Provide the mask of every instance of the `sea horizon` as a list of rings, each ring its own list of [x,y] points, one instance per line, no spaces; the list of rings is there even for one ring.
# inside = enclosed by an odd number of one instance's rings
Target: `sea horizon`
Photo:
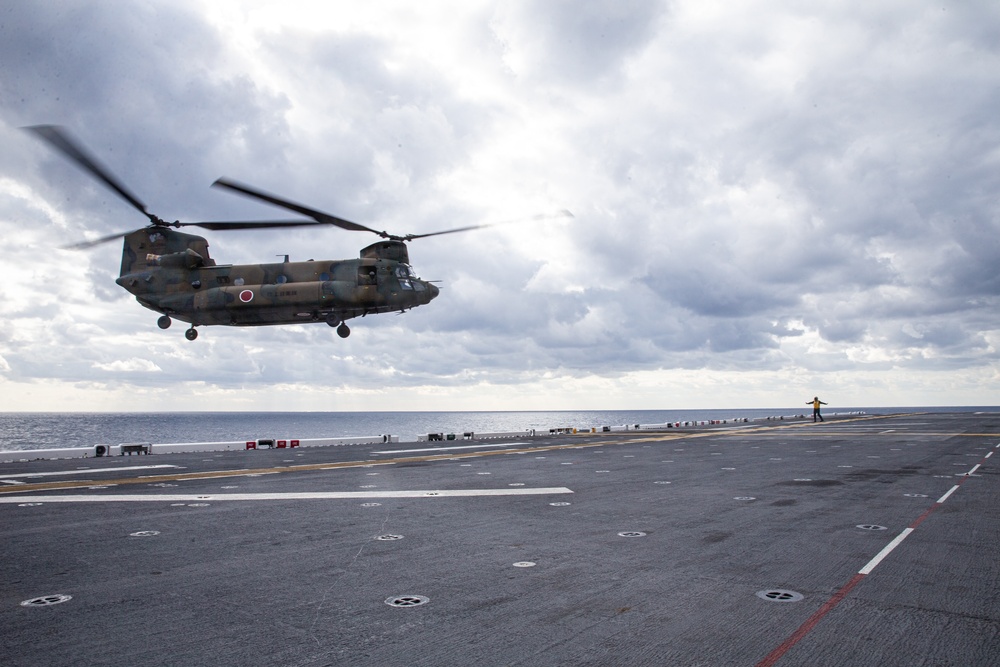
[[[229,442],[269,438],[296,438],[300,439],[392,435],[407,443],[429,433],[514,432],[560,428],[590,429],[595,427],[696,421],[809,417],[812,408],[804,403],[801,407],[623,410],[437,411],[231,411],[63,412],[59,411],[0,412],[0,452],[134,442],[166,443]],[[998,406],[913,406],[843,407],[826,405],[823,414],[884,414],[904,412],[967,412],[1000,411]]]

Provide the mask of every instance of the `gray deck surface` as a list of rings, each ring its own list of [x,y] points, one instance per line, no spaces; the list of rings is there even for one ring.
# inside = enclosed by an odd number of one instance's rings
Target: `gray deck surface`
[[[1000,664],[1000,414],[932,414],[855,417],[812,422],[540,438],[502,443],[467,441],[4,463],[0,467],[0,604],[0,665],[427,665],[740,665],[963,666]],[[72,597],[59,604],[21,604],[58,594]],[[906,537],[880,561],[875,556],[902,534]],[[385,602],[403,596],[422,604],[398,607]],[[342,497],[293,497],[318,492],[343,492]],[[483,448],[415,452],[402,450],[479,446]],[[178,468],[122,470],[152,464]]]

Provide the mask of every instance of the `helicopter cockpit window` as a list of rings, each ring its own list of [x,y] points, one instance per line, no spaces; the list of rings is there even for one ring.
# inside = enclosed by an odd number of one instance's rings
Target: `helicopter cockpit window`
[[[409,278],[415,277],[410,267],[405,264],[399,264],[395,270],[395,274],[402,289],[407,290],[413,290],[414,288],[413,284]]]

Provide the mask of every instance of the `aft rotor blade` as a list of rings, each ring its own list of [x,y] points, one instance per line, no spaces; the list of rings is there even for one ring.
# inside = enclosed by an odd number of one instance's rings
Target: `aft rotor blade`
[[[119,181],[112,175],[110,171],[99,163],[96,158],[90,155],[79,145],[75,142],[63,128],[51,125],[39,125],[23,128],[34,133],[68,158],[103,182],[151,220],[155,222],[156,218],[147,212],[146,206]]]
[[[161,226],[180,228],[180,227],[195,226],[215,231],[297,227],[304,226],[315,226],[321,224],[313,220],[274,220],[272,221],[229,221],[207,222],[181,222],[165,223]],[[92,247],[124,237],[134,232],[144,229],[155,230],[160,226],[152,226],[104,236],[93,240],[62,246],[61,249],[84,249]]]
[[[113,234],[101,237],[97,239],[77,243],[64,246],[61,246],[61,249],[71,250],[90,248],[105,243],[119,239],[138,230],[138,229],[125,232]]]
[[[213,185],[231,190],[249,197],[261,200],[286,209],[294,211],[312,218],[319,223],[329,224],[352,231],[367,231],[378,235],[384,238],[389,238],[388,234],[305,206],[276,196],[228,179],[220,178],[213,183]]]
[[[554,213],[537,215],[526,218],[522,218],[492,223],[468,226],[441,231],[422,234],[408,234],[402,238],[407,241],[427,237],[468,231],[504,225],[511,224],[562,217],[574,217],[570,211],[564,210]]]

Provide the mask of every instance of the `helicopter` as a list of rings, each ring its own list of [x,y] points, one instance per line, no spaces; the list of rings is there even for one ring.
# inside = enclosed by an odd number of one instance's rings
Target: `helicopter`
[[[480,224],[421,234],[394,235],[334,216],[223,177],[212,185],[292,211],[308,219],[198,222],[166,221],[148,211],[147,207],[61,127],[50,125],[24,127],[115,192],[150,220],[148,226],[68,246],[72,248],[85,248],[122,238],[124,242],[118,285],[134,295],[139,304],[162,315],[156,320],[160,329],[169,329],[174,319],[190,324],[184,335],[190,342],[198,338],[197,326],[263,326],[326,322],[343,339],[352,333],[346,320],[382,313],[403,312],[428,303],[439,295],[439,287],[418,277],[410,264],[406,243],[417,239],[484,228],[506,223]],[[193,226],[215,231],[324,226],[374,233],[382,239],[361,249],[358,259],[290,261],[246,265],[218,264],[209,254],[206,238],[177,230]],[[567,210],[557,215],[572,216]]]

